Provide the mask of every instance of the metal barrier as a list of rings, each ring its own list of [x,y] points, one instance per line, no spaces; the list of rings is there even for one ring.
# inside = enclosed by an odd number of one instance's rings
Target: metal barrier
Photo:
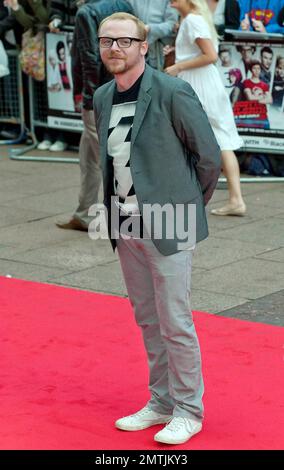
[[[37,148],[38,142],[35,131],[36,126],[48,129],[47,114],[48,107],[46,82],[39,82],[30,77],[28,82],[30,118],[31,128],[29,134],[32,141],[32,144],[20,149],[9,149],[9,158],[13,160],[31,161],[38,162],[47,162],[70,163],[79,163],[79,158],[57,157],[52,157],[48,155],[26,155],[26,153]]]
[[[18,58],[18,51],[14,50],[7,51],[10,74],[7,76],[0,78],[0,123],[7,124],[14,124],[18,125],[18,135],[15,139],[0,140],[0,145],[19,143],[23,140],[26,134],[24,108],[22,74]]]

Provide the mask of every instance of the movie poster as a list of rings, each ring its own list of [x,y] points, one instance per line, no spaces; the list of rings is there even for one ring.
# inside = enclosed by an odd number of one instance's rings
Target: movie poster
[[[221,77],[231,102],[237,127],[244,140],[246,148],[263,149],[271,152],[284,150],[284,49],[282,45],[267,43],[222,42],[219,47],[219,58],[217,64]]]
[[[50,33],[46,34],[46,74],[48,94],[48,126],[52,128],[57,128],[81,132],[83,129],[83,124],[81,119],[80,104],[74,102],[72,77],[71,68],[71,57],[70,53],[71,49],[73,32],[61,32],[56,34]]]

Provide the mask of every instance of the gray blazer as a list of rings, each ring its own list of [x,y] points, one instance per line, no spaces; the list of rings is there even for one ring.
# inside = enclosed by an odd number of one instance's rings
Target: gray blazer
[[[195,93],[189,84],[182,80],[175,78],[146,66],[143,78],[141,83],[131,137],[131,156],[130,163],[131,173],[140,211],[143,212],[143,204],[173,204],[174,210],[177,204],[196,204],[196,242],[206,238],[208,234],[205,206],[211,197],[217,182],[220,170],[220,151],[207,117]],[[114,193],[113,182],[113,165],[107,157],[107,148],[108,130],[115,84],[114,80],[97,89],[94,96],[94,108],[100,146],[100,155],[103,174],[104,190],[104,204],[109,211],[111,197]],[[164,233],[161,239],[155,239],[152,232],[151,237],[157,249],[164,255],[169,255],[177,252],[179,240],[176,236],[172,239],[167,239]],[[110,240],[114,249],[116,245],[115,240]],[[186,223],[191,224],[187,219]]]

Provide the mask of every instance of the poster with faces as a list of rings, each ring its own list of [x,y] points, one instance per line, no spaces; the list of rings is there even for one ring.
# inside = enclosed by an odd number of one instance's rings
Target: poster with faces
[[[232,105],[236,124],[240,133],[244,138],[246,144],[250,147],[261,148],[279,151],[284,149],[284,48],[282,44],[264,42],[260,43],[239,41],[237,42],[220,42],[219,49],[217,67]]]
[[[59,33],[48,33],[46,36],[46,73],[48,101],[48,125],[54,128],[69,129],[73,131],[81,131],[83,127],[78,107],[78,103],[75,103],[73,95],[72,66],[71,68],[71,51],[73,32],[61,32]]]

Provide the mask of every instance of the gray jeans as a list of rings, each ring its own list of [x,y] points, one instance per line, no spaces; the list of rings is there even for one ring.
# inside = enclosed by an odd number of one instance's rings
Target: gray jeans
[[[79,149],[80,167],[80,183],[79,204],[74,214],[74,218],[78,219],[84,225],[88,226],[94,217],[88,216],[88,211],[90,206],[98,202],[98,195],[101,182],[101,173],[99,155],[99,149],[98,138],[93,110],[86,110],[82,109],[82,118],[84,125],[84,129],[80,141]]]
[[[201,366],[201,361],[199,344],[192,318],[190,306],[190,287],[193,250],[182,251],[169,256],[164,256],[159,253],[151,240],[134,239],[124,240],[122,238],[117,241],[117,248],[130,301],[133,307],[137,324],[141,327],[145,346],[147,353],[150,373],[149,386],[151,397],[148,404],[151,409],[161,413],[194,418],[200,422],[203,418],[203,409],[202,398],[204,390]]]

